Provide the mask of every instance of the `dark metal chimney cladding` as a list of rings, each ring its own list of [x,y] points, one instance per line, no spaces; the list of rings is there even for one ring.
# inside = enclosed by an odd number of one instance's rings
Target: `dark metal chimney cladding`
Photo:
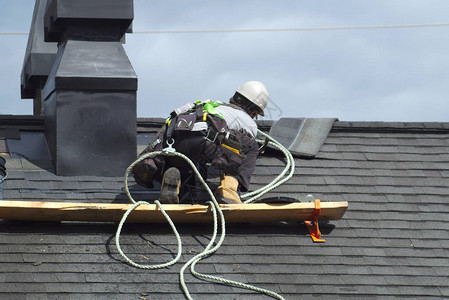
[[[57,55],[43,91],[45,111],[45,134],[57,175],[81,175],[122,176],[127,167],[136,158],[136,103],[137,77],[125,52],[121,40],[131,25],[133,18],[133,0],[48,0],[43,22],[46,42],[58,42]]]
[[[30,98],[34,99],[33,108],[34,115],[43,115],[44,111],[42,95],[42,90],[50,73],[58,49],[56,42],[44,42],[44,16],[47,0],[36,0],[28,41],[21,77],[21,98],[26,99]]]

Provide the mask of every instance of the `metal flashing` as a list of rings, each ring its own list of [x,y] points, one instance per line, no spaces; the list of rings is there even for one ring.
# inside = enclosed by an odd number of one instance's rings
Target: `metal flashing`
[[[45,100],[46,118],[46,135],[51,154],[55,163],[56,173],[62,175],[83,175],[120,176],[135,158],[137,150],[136,139],[136,117],[135,92],[70,91],[61,90],[53,93]]]
[[[278,141],[294,155],[302,157],[311,158],[315,157],[317,155],[325,141],[333,125],[337,119],[335,118],[282,118],[274,123],[268,134]]]
[[[129,29],[134,17],[133,6],[133,0],[79,0],[75,1],[71,0],[49,0],[44,18],[45,41],[58,42],[65,37],[84,37],[89,34],[91,40],[120,40]]]
[[[121,42],[95,42],[70,40],[60,46],[55,63],[43,92],[44,100],[55,90],[108,90],[133,91],[137,90],[137,76],[134,71],[128,58]]]
[[[6,140],[9,151],[11,158],[25,158],[31,160],[46,160],[50,162],[51,158],[43,132],[20,132],[20,139],[8,139]]]

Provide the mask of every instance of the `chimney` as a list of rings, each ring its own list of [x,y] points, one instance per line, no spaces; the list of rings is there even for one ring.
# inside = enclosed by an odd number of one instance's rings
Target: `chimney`
[[[133,0],[48,0],[44,17],[44,34],[46,42],[58,42],[58,48],[55,60],[43,90],[45,113],[45,134],[57,175],[76,175],[121,176],[136,156],[136,103],[137,77],[126,54],[121,41],[131,26],[133,18]]]
[[[21,99],[33,99],[33,114],[38,116],[44,114],[42,91],[52,67],[57,51],[57,42],[44,42],[44,15],[47,4],[47,0],[36,0],[32,21],[29,34],[25,57],[22,69],[21,78]]]

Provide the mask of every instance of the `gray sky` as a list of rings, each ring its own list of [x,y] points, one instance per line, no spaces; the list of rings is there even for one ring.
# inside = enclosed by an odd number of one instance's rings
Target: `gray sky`
[[[271,99],[265,119],[277,119],[281,117],[335,117],[345,121],[449,121],[449,58],[449,26],[440,27],[271,32],[128,34],[125,48],[139,79],[138,117],[165,117],[174,108],[190,101],[209,99],[226,101],[243,82],[253,80],[263,81],[269,90]],[[449,0],[336,0],[319,1],[293,0],[229,0],[225,1],[135,0],[134,31],[157,30],[191,30],[320,27],[449,23]],[[32,114],[32,99],[20,99],[20,76],[27,40],[27,35],[0,35],[0,114]],[[32,0],[0,0],[0,32],[29,32],[34,5]]]

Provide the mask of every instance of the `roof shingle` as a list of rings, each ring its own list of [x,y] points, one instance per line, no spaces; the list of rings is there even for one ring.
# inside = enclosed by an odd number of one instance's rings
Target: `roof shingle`
[[[337,122],[315,159],[296,159],[296,173],[292,179],[268,195],[305,199],[309,193],[324,201],[349,201],[349,209],[341,220],[320,223],[320,228],[326,240],[326,244],[313,244],[304,225],[293,222],[250,224],[229,224],[224,244],[215,255],[204,260],[198,266],[199,270],[274,290],[288,299],[323,297],[340,298],[368,297],[375,298],[449,298],[449,207],[448,203],[449,189],[449,123]],[[0,298],[99,299],[184,299],[178,280],[179,264],[167,269],[148,271],[133,268],[122,261],[114,244],[115,224],[65,222],[61,223],[0,221]],[[48,161],[35,162],[2,154],[7,160],[8,179],[4,183],[4,198],[40,201],[127,202],[121,177],[71,176],[54,176]],[[168,225],[126,224],[121,241],[125,252],[136,260],[147,263],[161,262],[171,259],[176,250],[176,241]],[[237,288],[202,282],[186,274],[188,286],[195,299],[266,299],[266,296]],[[211,237],[212,225],[178,225],[184,247],[182,262],[202,250]],[[250,187],[256,189],[271,181],[283,168],[284,161],[275,151],[260,157]],[[31,118],[0,117],[7,128],[41,131],[43,125]],[[138,123],[140,149],[151,137],[162,123],[160,119],[140,119]],[[158,193],[133,184],[130,178],[132,193],[139,199],[157,199]],[[264,120],[265,131],[272,124]]]

